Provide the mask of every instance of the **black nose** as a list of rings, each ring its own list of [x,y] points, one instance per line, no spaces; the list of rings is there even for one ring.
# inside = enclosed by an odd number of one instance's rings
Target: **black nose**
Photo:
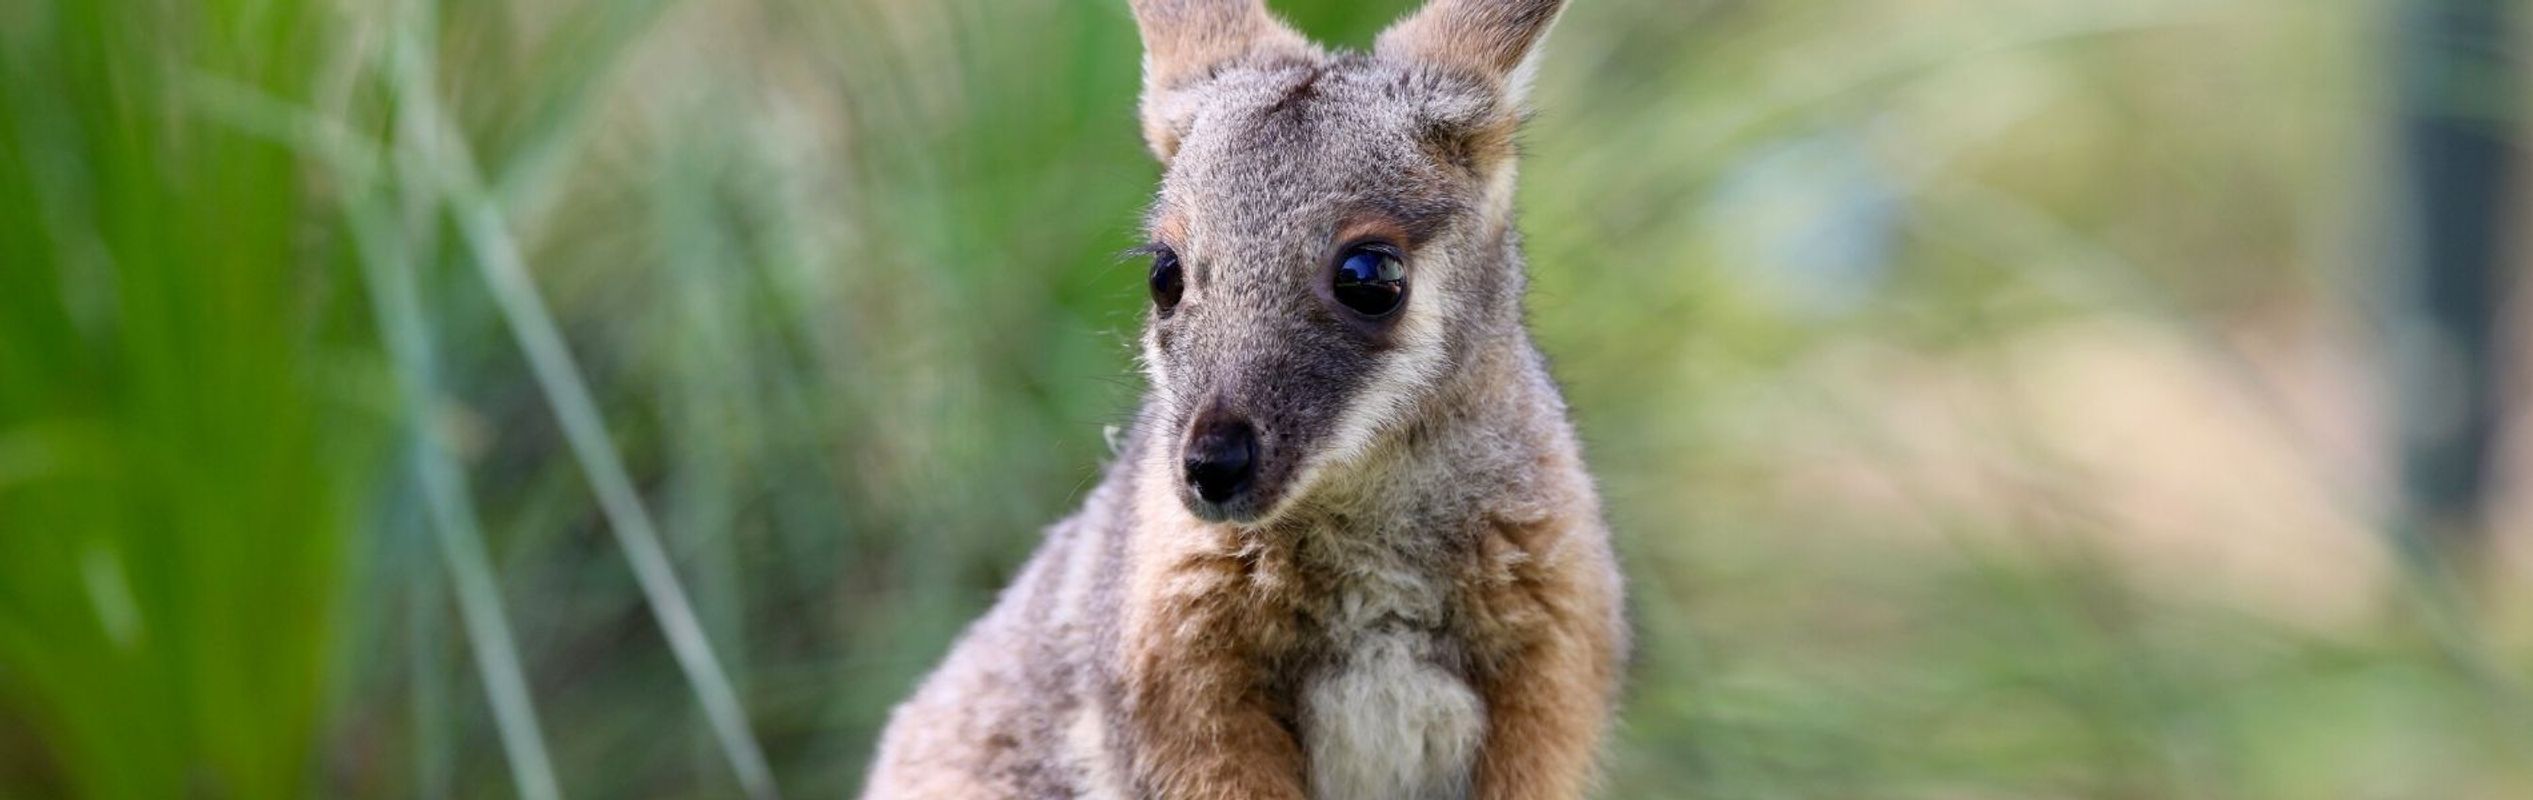
[[[1258,443],[1254,429],[1246,420],[1218,413],[1206,413],[1191,429],[1184,455],[1185,478],[1200,497],[1210,503],[1224,503],[1247,489],[1256,470]]]

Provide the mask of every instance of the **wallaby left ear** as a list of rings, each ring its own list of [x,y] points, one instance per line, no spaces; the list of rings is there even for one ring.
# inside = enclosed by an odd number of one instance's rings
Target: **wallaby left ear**
[[[1223,64],[1271,52],[1304,57],[1316,53],[1316,47],[1269,12],[1262,0],[1128,0],[1144,43],[1144,89],[1140,112],[1147,141],[1160,160],[1169,162],[1188,121],[1188,109],[1173,100],[1190,84],[1199,81]]]
[[[1499,83],[1517,97],[1525,87],[1525,64],[1564,6],[1563,0],[1431,0],[1419,11],[1381,34],[1375,44],[1376,54],[1437,64],[1480,76]]]

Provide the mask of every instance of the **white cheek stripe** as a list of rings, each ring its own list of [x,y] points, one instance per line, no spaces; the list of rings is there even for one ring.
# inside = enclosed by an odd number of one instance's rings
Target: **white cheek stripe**
[[[1367,452],[1387,422],[1415,412],[1420,392],[1426,391],[1446,378],[1445,337],[1441,327],[1445,309],[1457,306],[1451,290],[1461,264],[1432,264],[1413,273],[1417,282],[1397,332],[1401,346],[1374,367],[1372,381],[1342,415],[1327,450],[1307,465],[1289,496],[1305,494],[1324,466],[1353,463]],[[1483,196],[1483,223],[1488,229],[1478,240],[1491,242],[1499,232],[1493,229],[1509,219],[1516,173],[1509,161],[1489,176]]]
[[[1399,347],[1372,367],[1370,381],[1340,417],[1327,447],[1298,478],[1292,495],[1306,494],[1313,480],[1327,465],[1353,463],[1367,452],[1387,422],[1414,412],[1418,395],[1440,381],[1444,376],[1445,338],[1440,327],[1444,309],[1450,305],[1450,268],[1424,270],[1397,331]]]
[[[1148,324],[1141,339],[1141,359],[1143,368],[1158,407],[1167,408],[1175,405],[1176,387],[1159,346],[1157,332],[1152,325]]]
[[[1326,466],[1353,463],[1368,451],[1386,423],[1414,412],[1419,394],[1444,378],[1445,338],[1440,327],[1448,281],[1441,278],[1448,270],[1431,270],[1429,280],[1419,284],[1397,332],[1400,347],[1374,363],[1369,382],[1341,416],[1326,449],[1309,459],[1286,495],[1288,499],[1306,494]],[[1175,408],[1178,389],[1155,336],[1148,331],[1142,341],[1142,366],[1153,391],[1152,401],[1159,408]],[[1152,433],[1172,437],[1175,431]],[[1167,453],[1168,446],[1153,450]],[[1168,468],[1165,460],[1157,468]]]

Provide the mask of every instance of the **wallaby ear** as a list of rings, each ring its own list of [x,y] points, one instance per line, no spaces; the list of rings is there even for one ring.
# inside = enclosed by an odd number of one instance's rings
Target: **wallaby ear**
[[[1376,41],[1375,52],[1384,56],[1437,64],[1481,76],[1505,86],[1516,98],[1527,87],[1526,62],[1565,4],[1562,0],[1430,0],[1421,10],[1382,33]]]
[[[1273,16],[1261,0],[1129,0],[1144,43],[1144,86],[1141,114],[1146,139],[1154,151],[1165,163],[1174,153],[1189,116],[1185,103],[1172,102],[1171,93],[1211,74],[1219,65],[1266,51],[1306,55],[1316,50],[1308,40]]]

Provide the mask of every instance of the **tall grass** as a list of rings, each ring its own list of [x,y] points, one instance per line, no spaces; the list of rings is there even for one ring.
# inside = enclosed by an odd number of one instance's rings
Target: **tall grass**
[[[1091,481],[1132,401],[1138,267],[1117,262],[1156,174],[1132,124],[1138,46],[1121,2],[820,0],[36,3],[0,12],[0,796],[833,796],[853,791],[884,715]],[[1520,202],[1536,273],[1531,316],[1571,393],[1629,562],[1641,650],[1610,771],[1610,797],[2503,797],[2533,788],[2516,701],[2527,666],[2520,616],[2487,621],[2476,673],[2398,607],[2373,530],[2383,484],[2368,454],[2365,295],[2377,87],[2370,4],[2273,0],[2105,5],[2040,0],[1814,3],[1583,0],[1562,21],[1540,79]],[[1277,2],[1322,39],[1358,47],[1408,3]]]
[[[301,6],[228,3],[158,4],[146,10],[81,3],[12,8],[0,33],[0,249],[0,490],[0,681],[32,755],[8,759],[25,782],[10,793],[165,798],[205,790],[236,796],[285,796],[305,791],[320,735],[329,652],[342,625],[343,562],[378,441],[363,409],[374,394],[333,252],[309,235],[306,165],[288,146],[186,120],[179,88],[197,71],[304,97],[302,77],[326,52],[318,23]]]

